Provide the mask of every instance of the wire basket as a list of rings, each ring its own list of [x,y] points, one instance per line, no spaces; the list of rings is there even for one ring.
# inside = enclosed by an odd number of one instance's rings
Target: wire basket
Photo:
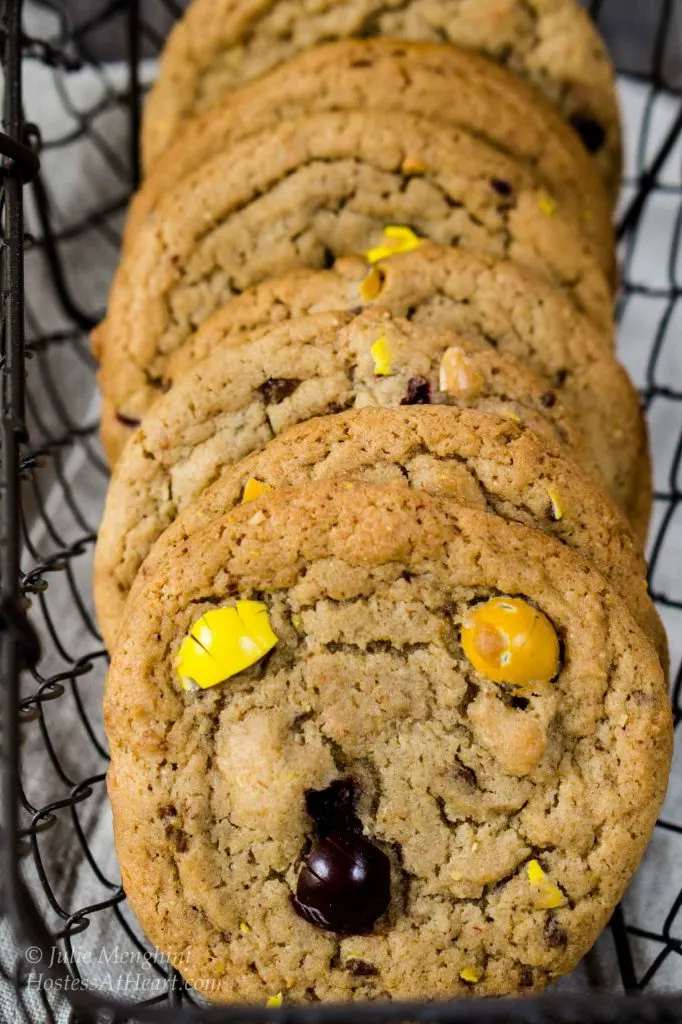
[[[5,75],[5,99],[0,186],[2,304],[0,310],[0,635],[2,892],[5,921],[0,924],[0,1018],[9,1021],[252,1021],[333,1022],[416,1021],[443,1022],[658,1022],[682,1020],[682,945],[682,764],[674,773],[669,799],[638,877],[579,978],[536,1000],[452,1003],[207,1009],[141,934],[120,889],[105,791],[107,753],[100,710],[106,657],[92,612],[90,585],[92,551],[108,476],[97,438],[95,369],[86,334],[99,319],[117,256],[124,208],[138,175],[139,98],[166,30],[181,11],[173,0],[74,0],[41,4],[41,26],[52,19],[39,41],[31,32],[36,9],[27,6],[22,32],[22,0],[4,0],[0,25]],[[616,55],[624,94],[635,123],[620,220],[623,287],[620,301],[621,353],[642,391],[657,454],[654,530],[651,546],[651,586],[672,639],[674,724],[678,725],[682,668],[682,207],[682,0],[603,0],[590,5]],[[22,64],[30,59],[33,73],[25,77],[27,110],[45,110],[40,127],[23,121]],[[117,64],[100,63],[103,41],[122,58]]]

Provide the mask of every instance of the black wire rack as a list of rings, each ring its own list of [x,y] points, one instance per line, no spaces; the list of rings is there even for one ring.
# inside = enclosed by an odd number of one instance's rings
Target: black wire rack
[[[0,926],[0,1018],[3,1022],[246,1021],[336,1022],[423,1021],[436,1022],[680,1022],[682,1014],[682,764],[677,764],[668,800],[645,862],[579,979],[539,999],[477,1003],[208,1009],[146,942],[127,907],[117,872],[104,784],[107,754],[100,710],[106,657],[92,612],[90,589],[91,558],[108,475],[97,438],[95,369],[86,334],[100,317],[118,251],[123,212],[138,175],[137,140],[141,94],[165,33],[184,5],[167,0],[54,0],[33,5],[5,0],[0,6],[0,39],[5,77],[3,131],[0,140],[0,816],[2,907]],[[657,453],[654,529],[650,550],[651,585],[672,640],[674,723],[679,726],[682,648],[682,0],[601,0],[590,5],[616,56],[629,115],[631,142],[620,220],[623,286],[619,307],[621,351],[642,393]],[[23,118],[39,107],[44,112],[39,127]],[[119,62],[103,63],[104,44]],[[31,33],[38,11],[41,34]]]

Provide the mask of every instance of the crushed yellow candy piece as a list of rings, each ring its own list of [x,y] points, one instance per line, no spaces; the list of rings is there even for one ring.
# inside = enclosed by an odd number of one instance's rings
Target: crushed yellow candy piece
[[[459,872],[455,871],[451,873],[451,877],[453,881],[458,882],[462,881],[463,877],[463,875]]]
[[[474,853],[478,850],[479,846],[479,845],[478,841],[474,841],[472,844],[471,848],[471,852]]]
[[[252,931],[250,927],[246,922],[242,921],[239,926],[242,933],[244,934],[248,934]]]
[[[548,883],[541,888],[535,903],[536,909],[545,910],[555,909],[559,908],[565,904],[566,900],[564,895],[559,887],[552,883]]]
[[[627,713],[624,713],[618,720],[616,724],[621,728],[624,728],[627,724],[629,717]]]
[[[565,904],[566,899],[560,888],[549,880],[546,874],[537,860],[531,860],[527,866],[527,872],[529,883],[538,889],[535,901],[535,908],[543,910],[556,909]]]
[[[280,992],[275,995],[269,997],[266,1002],[266,1008],[280,1008],[283,1003],[283,994]]]
[[[521,418],[517,414],[509,411],[506,415],[506,418],[513,422],[517,424],[521,424]]]
[[[474,607],[462,625],[461,640],[465,655],[477,671],[494,682],[523,686],[540,682],[549,682],[556,674],[559,668],[560,649],[556,631],[546,616],[521,598],[498,597]]]
[[[388,340],[384,334],[371,346],[371,354],[374,361],[375,373],[376,376],[385,376],[390,374],[391,370],[391,353]]]
[[[254,478],[249,478],[244,488],[242,496],[242,503],[247,503],[257,499],[263,495],[271,492],[275,489],[271,486]]]
[[[547,489],[551,504],[553,517],[556,521],[560,521],[563,517],[564,514],[562,502],[557,488],[552,485],[550,485]]]
[[[481,393],[485,384],[484,377],[462,348],[455,346],[451,346],[445,351],[441,360],[439,375],[439,387],[441,391],[459,399],[467,399],[475,397]]]
[[[528,879],[531,884],[539,884],[545,881],[547,877],[544,871],[538,861],[534,859],[529,862],[527,866],[527,871]]]
[[[422,241],[417,234],[408,227],[397,225],[388,225],[384,230],[382,243],[365,251],[365,257],[369,263],[375,263],[398,253],[408,252],[417,248]]]
[[[401,173],[406,176],[413,175],[422,175],[426,173],[427,169],[426,165],[420,159],[412,157],[405,157],[401,166]]]
[[[539,206],[541,211],[548,216],[552,217],[556,214],[558,207],[554,198],[547,193],[541,193],[539,200]]]
[[[272,629],[266,605],[260,601],[238,600],[235,605],[207,611],[194,623],[181,645],[174,665],[181,684],[187,691],[197,687],[204,689],[212,687],[241,672],[258,661],[279,642]]]
[[[383,288],[385,280],[385,273],[378,267],[374,267],[360,285],[360,295],[363,302],[370,302],[377,298],[381,292]]]
[[[472,984],[478,983],[482,978],[484,973],[483,969],[479,968],[474,965],[470,965],[463,968],[460,972],[459,976],[462,981]]]

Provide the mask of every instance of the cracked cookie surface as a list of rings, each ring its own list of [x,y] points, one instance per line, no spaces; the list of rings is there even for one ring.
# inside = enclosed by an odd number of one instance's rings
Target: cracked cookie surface
[[[556,446],[523,425],[479,410],[437,406],[350,410],[300,424],[275,437],[264,447],[225,471],[220,479],[195,499],[162,534],[138,572],[127,600],[132,604],[147,579],[155,575],[156,567],[196,531],[204,528],[249,497],[249,487],[282,488],[331,478],[350,479],[377,484],[400,483],[485,509],[508,519],[548,532],[593,564],[620,594],[639,626],[652,638],[667,665],[666,634],[647,591],[646,566],[642,550],[625,517],[597,484]],[[126,538],[127,544],[135,544],[134,536]]]
[[[503,994],[540,988],[572,968],[596,939],[638,865],[664,794],[671,753],[671,719],[666,687],[654,650],[600,574],[550,536],[406,487],[356,485],[341,490],[335,482],[281,492],[235,510],[185,542],[183,554],[161,564],[126,619],[108,676],[104,709],[112,757],[108,780],[124,888],[144,930],[192,984],[211,999],[262,1001],[281,991],[286,1000],[405,998]],[[297,916],[290,901],[314,836],[319,795],[343,779],[352,790],[355,827],[388,856],[391,867],[391,905],[368,934],[343,936],[315,927]],[[528,687],[522,698],[479,674],[464,655],[459,632],[474,606],[498,594],[513,595],[543,612],[562,643],[560,668],[553,681]],[[263,601],[278,642],[268,657],[237,676],[200,693],[182,690],[172,665],[183,638],[199,615],[242,598]]]
[[[448,46],[375,39],[341,41],[308,51],[232,95],[187,124],[146,177],[130,208],[124,242],[129,249],[134,235],[159,202],[178,182],[221,151],[228,151],[238,140],[266,129],[274,129],[284,120],[328,110],[378,109],[385,112],[396,111],[434,119],[441,124],[464,128],[535,168],[562,206],[574,211],[586,234],[591,237],[606,273],[613,272],[613,234],[610,203],[597,169],[577,136],[548,104],[514,75],[478,54]]]
[[[105,640],[111,646],[130,584],[155,540],[183,509],[231,465],[295,423],[352,407],[431,403],[473,407],[518,419],[562,446],[577,461],[593,469],[594,464],[579,427],[549,386],[520,362],[479,341],[467,340],[445,329],[412,325],[380,309],[355,314],[347,312],[322,313],[287,322],[220,348],[182,378],[153,407],[127,445],[111,480],[96,550],[94,574],[96,609]],[[389,351],[388,372],[381,376],[375,345],[383,339]],[[456,359],[455,380],[443,379],[443,359]]]
[[[265,283],[232,300],[212,317],[181,347],[169,363],[167,383],[223,344],[230,343],[241,333],[317,310],[382,306],[416,324],[449,327],[463,336],[483,341],[521,360],[549,383],[579,422],[612,497],[626,513],[642,540],[646,537],[652,501],[651,472],[647,430],[637,393],[622,366],[614,359],[610,341],[574,310],[567,298],[512,263],[467,252],[426,245],[383,261],[372,271],[360,260],[338,260],[334,271],[300,272]],[[365,286],[378,273],[375,296],[368,300]],[[103,434],[113,418],[105,415]]]
[[[529,82],[577,128],[588,145],[614,197],[620,185],[621,153],[620,124],[613,69],[605,46],[586,12],[573,0],[451,0],[435,4],[430,0],[346,0],[329,4],[279,0],[194,0],[167,40],[156,83],[146,104],[142,137],[143,161],[148,171],[188,119],[222,99],[227,93],[319,43],[351,37],[381,37],[453,44],[489,55]]]
[[[401,224],[438,243],[506,255],[561,286],[609,332],[612,321],[610,286],[572,218],[563,213],[531,171],[455,127],[435,135],[432,122],[404,115],[370,112],[313,115],[241,142],[216,157],[173,189],[138,233],[134,246],[120,264],[110,295],[107,317],[96,333],[95,344],[101,357],[100,386],[122,417],[139,419],[153,401],[170,354],[220,305],[252,284],[299,266],[323,267],[340,255],[362,252],[380,243],[386,225]],[[405,160],[417,153],[424,168],[417,173],[406,169]],[[499,193],[500,180],[512,189]]]

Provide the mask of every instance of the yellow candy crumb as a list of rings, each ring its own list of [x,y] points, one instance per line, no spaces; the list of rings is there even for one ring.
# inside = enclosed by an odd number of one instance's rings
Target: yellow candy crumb
[[[536,909],[545,910],[555,909],[559,908],[565,904],[566,900],[562,892],[558,886],[548,882],[547,885],[542,887],[535,904]]]
[[[383,335],[371,346],[371,354],[374,361],[375,373],[376,376],[385,376],[390,374],[391,370],[391,353],[389,343],[387,337]]]
[[[536,909],[546,910],[558,908],[565,904],[566,900],[560,888],[549,880],[546,874],[537,860],[531,860],[527,866],[527,872],[529,883],[538,889],[535,904]]]
[[[263,495],[274,491],[273,487],[254,478],[249,478],[244,488],[242,496],[242,503],[247,503],[257,499]]]
[[[621,728],[623,728],[627,725],[628,719],[628,714],[624,713],[618,720],[616,724]]]
[[[522,686],[540,682],[549,682],[556,674],[559,668],[560,647],[555,630],[548,618],[522,598],[498,597],[474,607],[462,625],[461,640],[465,655],[477,671],[494,682]]]
[[[369,263],[375,263],[398,253],[408,252],[419,247],[422,240],[408,227],[397,225],[389,225],[384,229],[382,244],[371,248],[365,252],[365,257]]]
[[[512,412],[508,412],[505,417],[516,424],[521,424],[521,418],[516,414]]]
[[[552,484],[547,489],[551,504],[553,517],[556,521],[560,521],[564,516],[563,506],[558,491]]]
[[[479,968],[474,965],[470,965],[463,968],[460,972],[459,976],[462,981],[472,984],[475,984],[479,982],[483,976],[484,972],[481,968]]]
[[[474,853],[478,850],[479,846],[479,845],[478,841],[474,841],[472,844],[471,848],[471,852]]]
[[[248,934],[252,931],[250,927],[246,922],[242,921],[239,926],[242,933],[244,934]]]
[[[197,687],[204,689],[212,687],[241,672],[258,661],[279,642],[272,629],[266,605],[259,601],[237,600],[236,605],[207,611],[194,623],[181,645],[175,663],[175,668],[182,686],[188,691]]]
[[[547,877],[541,866],[537,860],[531,860],[527,866],[527,871],[528,879],[531,884],[538,884],[544,882]]]
[[[454,882],[458,882],[462,881],[463,877],[463,875],[459,872],[455,871],[451,873],[451,877]]]
[[[268,998],[266,1002],[266,1008],[280,1008],[283,1003],[283,994],[280,992],[275,995]]]
[[[469,399],[475,397],[481,393],[485,384],[483,376],[461,347],[451,346],[444,353],[441,361],[439,376],[439,387],[441,391],[459,399]]]
[[[406,176],[415,175],[422,175],[426,173],[427,167],[420,159],[412,157],[405,157],[401,166],[401,173]]]
[[[539,199],[539,206],[541,211],[548,216],[552,217],[556,214],[558,207],[554,198],[547,193],[542,193]]]
[[[363,302],[370,302],[377,298],[381,292],[383,288],[385,280],[385,273],[378,267],[374,267],[360,285],[360,296]]]

